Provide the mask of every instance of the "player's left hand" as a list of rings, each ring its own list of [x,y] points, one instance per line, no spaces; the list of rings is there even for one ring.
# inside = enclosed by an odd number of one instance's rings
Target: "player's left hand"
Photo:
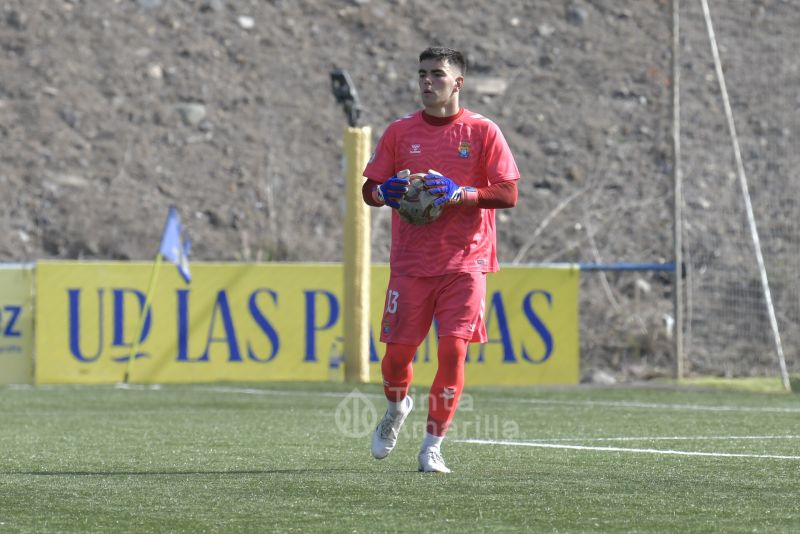
[[[444,204],[451,205],[463,204],[466,198],[474,196],[477,201],[477,190],[473,187],[464,187],[457,184],[451,179],[445,176],[439,174],[429,173],[424,178],[427,190],[432,194],[441,196],[434,201],[434,206],[440,206]]]

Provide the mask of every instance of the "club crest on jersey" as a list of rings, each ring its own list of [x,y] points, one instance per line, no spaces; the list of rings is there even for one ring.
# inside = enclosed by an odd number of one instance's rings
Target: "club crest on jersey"
[[[421,152],[421,144],[415,143],[416,144],[411,144],[410,149],[410,154],[420,154]]]
[[[467,141],[462,141],[459,145],[458,150],[459,157],[464,158],[468,158],[470,153],[470,149],[469,142]]]

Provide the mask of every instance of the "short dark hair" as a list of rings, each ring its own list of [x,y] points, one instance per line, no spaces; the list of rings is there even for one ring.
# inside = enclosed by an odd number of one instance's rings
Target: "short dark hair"
[[[422,52],[419,57],[420,62],[431,59],[436,60],[445,60],[451,64],[459,68],[462,75],[465,75],[467,70],[467,65],[466,60],[462,52],[454,49],[443,47],[429,47]]]

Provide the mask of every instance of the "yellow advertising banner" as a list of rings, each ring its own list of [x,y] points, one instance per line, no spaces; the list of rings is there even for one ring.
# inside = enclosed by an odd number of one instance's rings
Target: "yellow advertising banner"
[[[141,323],[140,340],[129,381],[140,383],[291,380],[342,380],[342,266],[338,264],[234,264],[192,263],[192,283],[186,284],[174,268],[161,267],[150,310]],[[145,263],[40,262],[37,266],[36,301],[36,383],[114,383],[123,380],[145,301],[152,265]],[[489,277],[485,317],[490,340],[486,345],[472,345],[468,354],[467,379],[469,384],[573,384],[578,382],[578,268],[507,268]],[[371,302],[370,381],[380,382],[380,360],[384,347],[378,340],[389,268],[384,265],[372,267]],[[415,366],[415,384],[430,383],[436,371],[436,342],[433,330],[419,349]]]
[[[28,264],[0,265],[0,384],[31,384],[33,379],[33,311],[33,266]]]
[[[579,266],[569,267],[504,267],[500,272],[488,275],[485,320],[489,339],[486,344],[471,344],[467,357],[466,378],[468,384],[577,384],[579,380],[580,347],[579,342]]]

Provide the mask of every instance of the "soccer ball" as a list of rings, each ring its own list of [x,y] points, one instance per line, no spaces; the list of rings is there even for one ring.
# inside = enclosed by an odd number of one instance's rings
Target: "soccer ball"
[[[430,193],[425,187],[424,177],[426,173],[417,173],[409,176],[409,189],[399,203],[400,205],[398,212],[401,217],[408,222],[415,225],[423,225],[431,223],[439,217],[443,211],[443,206],[435,206],[433,203],[437,196]]]

